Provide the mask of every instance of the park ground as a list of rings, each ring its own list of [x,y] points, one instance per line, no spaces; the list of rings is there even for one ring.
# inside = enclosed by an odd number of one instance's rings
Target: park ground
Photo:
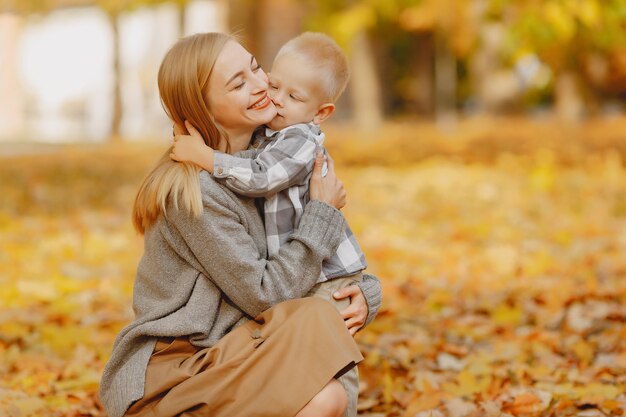
[[[626,118],[615,117],[564,125],[549,119],[532,120],[517,118],[465,120],[443,130],[428,122],[389,122],[377,133],[360,132],[347,125],[329,126],[327,144],[348,192],[348,205],[343,210],[369,261],[369,271],[381,277],[384,294],[383,306],[376,321],[356,336],[366,359],[360,367],[361,383],[360,416],[421,416],[626,416]],[[142,238],[133,231],[129,217],[135,191],[150,166],[167,147],[167,139],[145,142],[99,145],[0,145],[0,378],[0,416],[105,416],[96,396],[99,377],[117,331],[132,319],[131,300],[133,275],[142,251]]]

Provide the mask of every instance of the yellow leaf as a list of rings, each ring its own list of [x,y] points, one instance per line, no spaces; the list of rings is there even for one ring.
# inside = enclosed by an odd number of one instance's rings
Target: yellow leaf
[[[383,396],[385,403],[389,404],[392,403],[393,399],[394,385],[394,381],[389,368],[387,364],[384,374],[382,382],[383,388]]]
[[[587,365],[591,362],[594,357],[594,348],[590,344],[586,342],[582,339],[578,339],[578,341],[570,348],[575,352],[579,359],[582,364]]]
[[[492,318],[495,323],[501,325],[519,325],[521,322],[523,317],[523,313],[520,307],[516,306],[510,306],[506,304],[500,304],[492,313]]]
[[[18,399],[14,400],[13,404],[20,412],[22,416],[31,416],[35,414],[45,407],[45,402],[41,399],[36,397],[32,398]]]
[[[554,1],[550,1],[544,7],[544,11],[546,19],[561,41],[568,41],[573,37],[576,29],[576,23],[573,18],[561,4]]]
[[[596,27],[600,21],[600,6],[596,0],[585,0],[578,2],[576,9],[577,10],[579,19],[588,27]]]
[[[604,384],[596,382],[593,382],[582,387],[576,387],[575,390],[584,402],[585,401],[596,403],[603,400],[614,400],[626,390],[626,386]]]
[[[467,370],[462,370],[458,375],[457,379],[458,385],[458,389],[456,394],[460,396],[464,396],[472,394],[479,391],[477,379],[474,375]]]

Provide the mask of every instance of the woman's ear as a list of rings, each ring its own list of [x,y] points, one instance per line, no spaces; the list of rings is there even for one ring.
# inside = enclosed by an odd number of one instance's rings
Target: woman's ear
[[[326,103],[321,105],[320,105],[315,116],[314,117],[313,122],[318,125],[322,123],[323,121],[327,119],[334,113],[335,109],[335,105],[332,103]]]

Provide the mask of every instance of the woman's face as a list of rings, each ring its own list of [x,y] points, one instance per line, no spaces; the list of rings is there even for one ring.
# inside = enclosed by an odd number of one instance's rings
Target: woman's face
[[[217,123],[231,135],[235,135],[239,133],[250,133],[256,127],[272,120],[276,114],[276,109],[268,95],[268,77],[257,63],[254,57],[236,41],[229,41],[220,53],[215,63],[209,82],[208,103]]]

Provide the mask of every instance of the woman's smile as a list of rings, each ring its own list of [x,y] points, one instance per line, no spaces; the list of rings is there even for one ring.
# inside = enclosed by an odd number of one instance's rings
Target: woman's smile
[[[266,108],[270,103],[271,101],[266,93],[263,98],[259,99],[259,100],[249,107],[249,109],[258,110]]]

